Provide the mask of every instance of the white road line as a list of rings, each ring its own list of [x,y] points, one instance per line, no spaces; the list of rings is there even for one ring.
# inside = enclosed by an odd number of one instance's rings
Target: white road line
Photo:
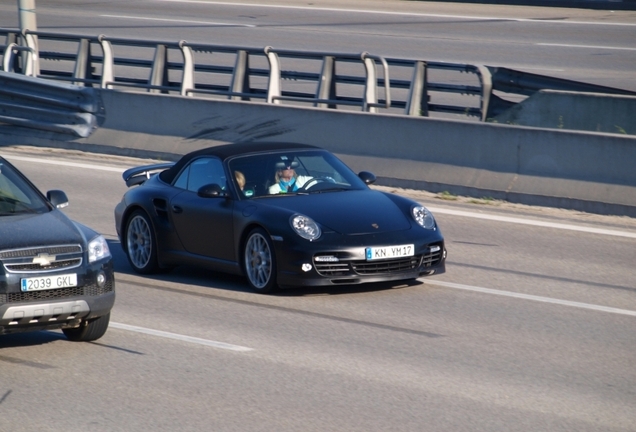
[[[636,311],[622,309],[602,306],[578,302],[563,300],[546,297],[518,293],[466,285],[440,281],[429,281],[428,279],[423,282],[427,285],[435,285],[450,288],[489,294],[516,298],[554,304],[565,306],[574,307],[598,311],[631,316],[636,317]]]
[[[636,48],[626,47],[601,46],[583,45],[564,44],[550,43],[536,43],[536,45],[541,46],[551,46],[558,47],[577,48],[595,49],[614,50],[619,50],[636,51]]]
[[[154,21],[179,23],[198,24],[225,26],[250,27],[256,27],[255,25],[226,23],[206,21],[196,21],[192,20],[172,19],[156,18],[133,16],[111,15],[100,15],[100,17],[128,19]]]
[[[215,341],[178,334],[151,329],[114,322],[110,322],[109,327],[139,333],[187,342],[222,349],[242,352],[253,351],[253,349],[246,347]]]
[[[525,22],[536,23],[565,24],[619,26],[635,27],[636,23],[614,23],[591,21],[577,21],[542,19],[533,19],[502,17],[474,16],[439,14],[420,13],[412,12],[402,12],[371,10],[320,7],[300,6],[276,5],[248,4],[244,3],[222,2],[199,0],[154,0],[160,2],[191,3],[198,4],[231,6],[268,8],[281,9],[304,10],[316,11],[335,12],[341,13],[344,12],[354,13],[405,16],[413,16],[452,19],[477,20]]]
[[[502,222],[528,225],[541,227],[575,231],[604,235],[632,238],[636,238],[636,233],[630,232],[597,228],[550,222],[495,215],[470,212],[431,207],[427,207],[432,213],[447,214],[457,216],[481,219]]]
[[[73,167],[95,170],[108,171],[122,173],[126,170],[124,169],[112,167],[89,164],[77,163],[64,161],[60,161],[38,158],[27,157],[8,155],[4,155],[3,157],[8,160],[17,160],[21,161],[54,165]]]

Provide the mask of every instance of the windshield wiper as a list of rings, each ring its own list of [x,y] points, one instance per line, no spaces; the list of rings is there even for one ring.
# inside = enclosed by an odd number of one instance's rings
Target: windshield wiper
[[[4,202],[8,203],[14,207],[12,212],[3,212],[4,214],[29,213],[33,213],[38,212],[27,204],[23,202],[16,199],[5,196],[0,196],[0,202]],[[20,211],[16,210],[20,209]]]
[[[329,192],[339,192],[351,190],[351,189],[339,187],[333,187],[335,188],[330,188],[317,190],[313,191],[310,190],[309,193],[313,194]]]

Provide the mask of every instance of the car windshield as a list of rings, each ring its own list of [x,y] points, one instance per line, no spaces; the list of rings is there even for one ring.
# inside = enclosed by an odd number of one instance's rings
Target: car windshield
[[[238,190],[242,191],[242,195],[247,198],[285,194],[307,194],[366,189],[366,184],[349,168],[331,153],[321,150],[291,150],[279,152],[237,157],[231,160],[228,165],[233,180]]]
[[[26,213],[41,213],[49,211],[50,209],[47,203],[42,197],[17,171],[4,161],[0,159],[0,216],[5,216]]]

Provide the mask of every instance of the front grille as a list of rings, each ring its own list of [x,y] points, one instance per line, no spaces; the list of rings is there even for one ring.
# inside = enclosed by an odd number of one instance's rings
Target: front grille
[[[442,257],[442,249],[439,250],[431,253],[431,252],[428,253],[423,255],[422,263],[422,267],[429,267],[433,266],[437,264],[441,261]]]
[[[76,258],[72,259],[66,260],[61,260],[53,262],[50,265],[42,266],[38,264],[29,263],[21,264],[5,264],[5,268],[10,272],[36,272],[53,270],[57,270],[67,268],[72,268],[80,266],[82,262],[82,258]]]
[[[98,296],[113,291],[113,281],[109,281],[101,288],[94,284],[75,287],[63,288],[48,290],[0,294],[0,304],[24,302],[33,302],[54,299],[62,299],[75,297]]]
[[[7,272],[14,273],[44,273],[58,270],[75,268],[81,266],[83,253],[81,245],[70,245],[44,246],[0,251],[0,259]]]
[[[320,263],[314,262],[315,268],[320,275],[329,277],[334,276],[344,276],[350,274],[350,268],[348,262],[328,263]]]
[[[55,255],[77,253],[81,253],[82,249],[80,245],[61,245],[59,246],[47,246],[10,250],[0,251],[0,259],[34,257],[44,253],[51,255]]]
[[[388,273],[397,273],[406,271],[410,271],[418,267],[421,257],[422,256],[414,256],[400,259],[368,261],[355,261],[351,263],[354,272],[360,275],[364,275]]]

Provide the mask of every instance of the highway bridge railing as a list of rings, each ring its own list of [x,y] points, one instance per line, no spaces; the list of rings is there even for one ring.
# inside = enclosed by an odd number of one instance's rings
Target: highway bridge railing
[[[5,42],[0,48],[3,70],[90,87],[213,98],[316,107],[330,109],[393,113],[414,116],[472,119],[480,121],[489,121],[542,89],[629,95],[636,93],[623,90],[534,74],[498,67],[402,58],[387,58],[369,53],[345,53],[290,50],[271,47],[230,46],[182,41],[145,40],[113,37],[104,35],[82,35],[0,28],[0,37],[4,36]]]
[[[129,39],[99,35],[95,36],[12,29],[0,29],[0,37],[4,36],[5,42],[0,48],[5,71],[11,71],[82,86],[240,100],[305,105],[331,109],[358,109],[368,112],[390,112],[416,116],[427,116],[438,113],[457,114],[482,120],[489,87],[483,85],[485,80],[481,75],[488,72],[486,68],[470,65],[427,61],[419,59],[386,58],[366,52],[358,53],[317,52],[261,47],[232,46],[174,41]],[[29,50],[38,54],[26,58],[20,50]]]

